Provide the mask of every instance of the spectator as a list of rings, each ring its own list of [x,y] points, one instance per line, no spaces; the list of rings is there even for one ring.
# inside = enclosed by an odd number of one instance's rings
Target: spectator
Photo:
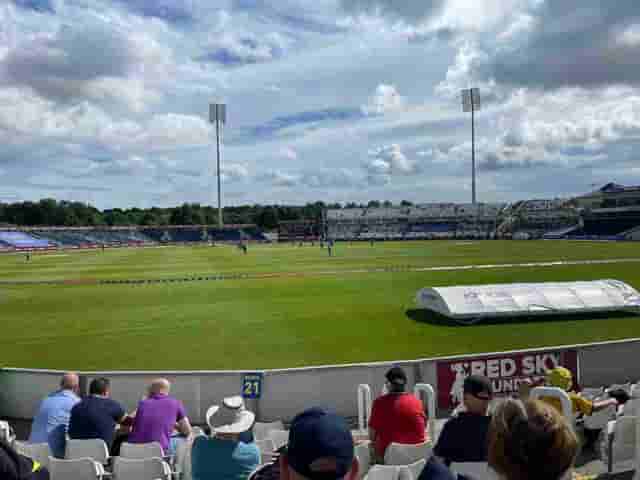
[[[527,398],[530,388],[544,384],[548,386],[559,388],[567,392],[572,404],[573,412],[582,414],[587,416],[610,406],[618,406],[618,400],[611,398],[594,402],[589,400],[572,390],[573,382],[572,374],[568,369],[559,366],[550,370],[547,374],[545,378],[538,382],[530,384],[524,386],[524,397]],[[562,408],[560,400],[555,397],[541,397],[540,400],[544,401],[558,410],[562,414]]]
[[[4,441],[0,440],[0,479],[5,480],[50,480],[49,472],[37,462],[25,456],[18,454],[9,444]]]
[[[196,438],[193,443],[191,456],[192,464],[192,480],[206,480],[215,478],[221,480],[245,480],[259,466],[261,457],[259,449],[254,442],[243,442],[241,436],[246,432],[251,431],[256,415],[245,408],[242,397],[236,396],[223,399],[222,409],[217,405],[208,411],[207,422],[211,429],[211,438],[201,436]]]
[[[487,415],[489,403],[492,398],[492,388],[491,381],[486,377],[479,375],[471,375],[465,379],[463,387],[463,400],[464,410],[448,421],[444,426],[434,450],[434,454],[442,459],[447,466],[454,462],[484,462],[487,458],[487,435],[491,418]]]
[[[571,427],[557,410],[544,402],[536,400],[525,401],[508,399],[501,403],[493,414],[489,432],[488,455],[488,464],[505,480],[560,480],[572,466],[578,451],[578,441]]]
[[[375,461],[381,462],[388,445],[393,442],[404,444],[418,444],[426,441],[426,418],[421,401],[411,393],[406,392],[407,380],[405,372],[399,367],[393,367],[386,374],[386,388],[389,393],[378,398],[373,402],[369,427],[369,435],[374,447]]]
[[[64,458],[66,444],[65,435],[66,435],[72,407],[81,400],[78,396],[79,388],[79,377],[74,373],[69,372],[64,375],[61,380],[60,389],[52,393],[41,402],[37,413],[33,421],[29,442],[34,443],[42,443],[47,442],[53,457]]]
[[[186,415],[184,407],[180,401],[170,396],[170,384],[168,380],[160,378],[152,381],[148,390],[148,395],[139,402],[133,423],[132,431],[128,440],[132,443],[142,443],[159,442],[165,454],[174,455],[177,444],[182,438],[172,434],[175,428],[183,438],[191,435],[191,425]]]
[[[115,426],[128,420],[125,410],[119,403],[110,398],[110,381],[105,378],[97,378],[91,381],[88,396],[72,408],[68,433],[71,439],[103,439],[109,448],[112,448],[115,432]]]
[[[311,408],[298,415],[294,418],[289,431],[289,439],[286,453],[282,453],[279,458],[280,463],[279,467],[281,480],[354,480],[358,478],[359,465],[354,455],[354,442],[348,426],[343,418],[319,408]]]

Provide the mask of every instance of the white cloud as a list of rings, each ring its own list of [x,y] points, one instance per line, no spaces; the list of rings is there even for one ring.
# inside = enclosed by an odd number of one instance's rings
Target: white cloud
[[[296,151],[293,148],[289,147],[285,147],[281,149],[280,154],[285,159],[290,161],[294,161],[298,159],[298,155]]]
[[[249,171],[246,165],[240,164],[227,164],[222,166],[221,167],[221,178],[222,182],[227,183],[231,183],[246,180],[249,176]]]
[[[620,32],[616,37],[617,42],[623,46],[632,48],[640,46],[640,24],[636,23],[627,27]]]
[[[367,173],[369,181],[375,184],[383,184],[387,183],[394,177],[407,176],[417,173],[419,170],[417,163],[408,159],[398,144],[393,144],[378,148],[369,152],[371,159],[365,162],[364,168]]]
[[[361,108],[364,114],[371,115],[379,115],[387,113],[396,112],[400,111],[405,108],[405,100],[399,93],[394,85],[380,84],[376,89],[375,93],[370,97],[367,104],[362,106]]]
[[[300,176],[298,175],[287,173],[283,171],[277,170],[273,170],[268,172],[261,176],[261,179],[270,183],[275,186],[284,187],[293,187],[297,186],[300,180]]]
[[[381,16],[390,16],[411,23],[420,22],[439,12],[442,6],[446,2],[443,0],[341,0],[342,7],[349,13],[360,14],[365,14]]]
[[[261,37],[249,32],[245,33],[227,31],[222,33],[215,33],[211,35],[211,38],[206,48],[207,52],[204,56],[206,59],[230,66],[266,62],[281,57],[290,44],[290,40],[283,35],[277,32],[271,32]]]

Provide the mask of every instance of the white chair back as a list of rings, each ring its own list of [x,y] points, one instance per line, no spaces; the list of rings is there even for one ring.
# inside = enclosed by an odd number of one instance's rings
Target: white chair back
[[[423,404],[423,408],[427,413],[428,418],[427,425],[427,430],[431,438],[434,438],[436,434],[436,417],[435,396],[435,392],[433,388],[430,384],[423,383],[419,383],[414,386],[414,395],[417,397],[422,399]]]
[[[284,426],[282,421],[278,420],[273,422],[256,422],[253,428],[254,440],[264,440],[269,438],[270,431],[275,430],[285,430]]]
[[[255,442],[260,451],[261,457],[261,464],[270,463],[273,456],[275,450],[273,441],[269,438],[262,440],[256,440]]]
[[[530,398],[534,399],[538,399],[541,397],[554,397],[560,400],[562,408],[562,413],[568,422],[572,425],[574,424],[573,406],[568,394],[562,389],[555,387],[534,387],[530,393]]]
[[[424,443],[412,445],[408,444],[391,443],[386,449],[384,457],[384,465],[408,465],[423,459],[428,460],[432,453],[432,442],[424,442]]]
[[[90,458],[102,464],[107,464],[109,457],[109,452],[106,443],[101,439],[88,439],[84,440],[72,439],[66,439],[65,459],[70,460],[77,459]]]
[[[68,460],[64,460],[50,457],[48,466],[51,480],[101,480],[105,473],[102,465],[90,458],[85,458]]]
[[[172,475],[171,470],[167,462],[158,457],[142,459],[131,459],[115,457],[113,468],[113,475],[116,480],[170,480]]]
[[[161,458],[165,455],[162,448],[158,442],[142,443],[138,444],[125,442],[121,444],[120,453],[120,457],[130,459],[145,459],[158,457]]]
[[[450,465],[450,469],[455,473],[464,475],[472,478],[475,480],[498,480],[498,475],[494,470],[490,468],[487,462],[454,462]]]
[[[357,388],[358,425],[358,430],[362,432],[368,430],[368,422],[371,414],[372,402],[372,395],[370,386],[367,384],[359,384]]]
[[[14,441],[14,449],[20,454],[30,458],[45,467],[48,467],[49,457],[51,454],[48,443],[30,443],[18,441]]]
[[[399,471],[399,475],[398,480],[417,480],[419,477],[427,462],[423,459],[406,466],[402,466]]]
[[[10,424],[6,421],[0,421],[0,438],[10,445],[12,445],[15,440],[16,436],[14,431]]]
[[[364,478],[367,474],[371,466],[371,441],[368,441],[357,444],[354,449],[354,456],[358,459],[359,467],[358,479]]]
[[[271,430],[269,433],[269,437],[272,441],[274,445],[274,449],[278,449],[284,445],[288,444],[289,431],[285,430]]]
[[[398,480],[400,467],[398,466],[377,465],[373,465],[369,470],[367,474],[364,478],[364,480]]]
[[[637,417],[633,416],[622,416],[616,420],[613,429],[613,438],[609,452],[609,465],[611,473],[636,468],[633,464],[635,461],[637,445],[636,433],[637,423]]]

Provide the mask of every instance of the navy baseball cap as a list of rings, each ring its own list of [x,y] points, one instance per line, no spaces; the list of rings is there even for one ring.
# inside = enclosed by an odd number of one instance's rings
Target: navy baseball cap
[[[337,480],[343,478],[350,471],[354,456],[354,442],[349,428],[344,418],[329,412],[321,408],[315,407],[302,412],[294,418],[290,428],[287,455],[289,465],[299,474],[312,480]]]

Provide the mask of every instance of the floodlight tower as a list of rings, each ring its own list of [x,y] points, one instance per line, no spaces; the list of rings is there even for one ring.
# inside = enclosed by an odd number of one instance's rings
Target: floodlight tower
[[[463,112],[471,112],[472,140],[472,204],[476,205],[476,179],[475,156],[475,111],[479,111],[481,107],[480,96],[480,92],[479,88],[469,88],[461,91],[462,97]]]
[[[226,104],[218,103],[211,103],[209,106],[209,117],[210,123],[215,123],[216,127],[216,140],[217,162],[217,189],[218,211],[218,227],[223,228],[223,219],[221,201],[221,184],[220,161],[221,161],[220,154],[220,139],[222,132],[222,128],[226,122]]]

